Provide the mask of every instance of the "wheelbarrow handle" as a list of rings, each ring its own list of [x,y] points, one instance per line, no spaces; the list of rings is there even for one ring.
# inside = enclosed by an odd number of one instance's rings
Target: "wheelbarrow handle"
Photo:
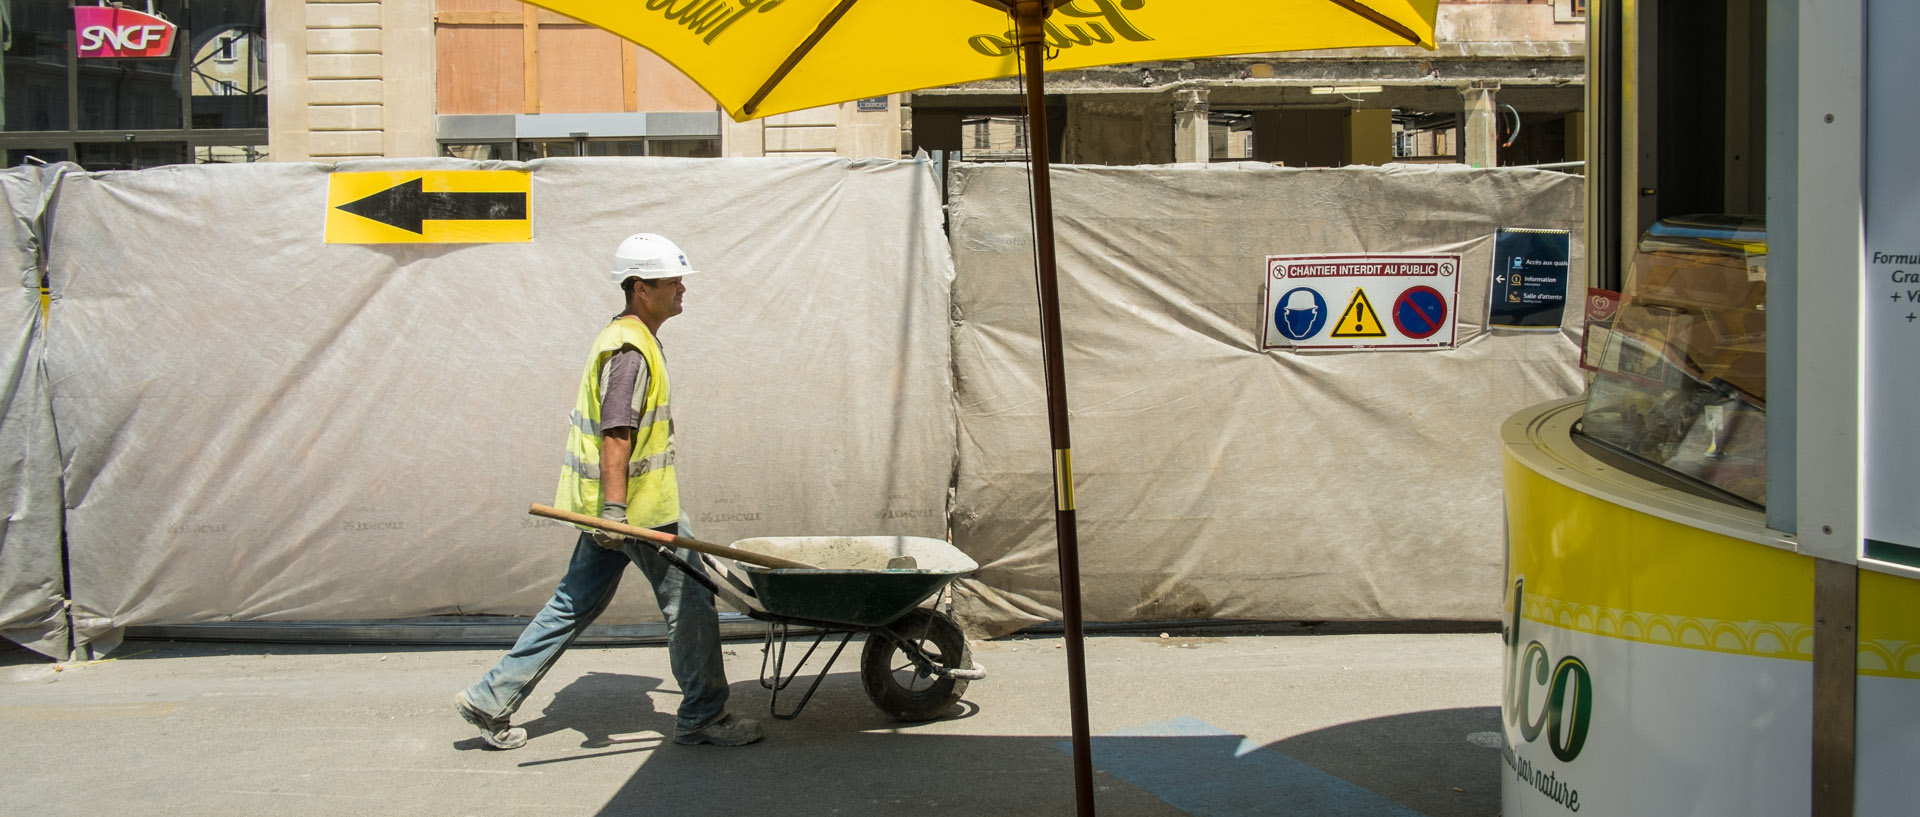
[[[820,569],[812,565],[783,558],[754,552],[606,520],[534,503],[529,510],[530,514],[580,525],[631,538],[648,540],[673,547],[685,549],[773,569]]]

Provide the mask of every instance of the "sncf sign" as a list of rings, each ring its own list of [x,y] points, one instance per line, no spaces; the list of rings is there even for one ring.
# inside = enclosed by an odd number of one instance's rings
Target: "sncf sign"
[[[168,56],[172,50],[177,29],[175,25],[154,14],[113,6],[80,5],[74,7],[75,27],[78,37],[78,56],[82,58],[156,58]]]

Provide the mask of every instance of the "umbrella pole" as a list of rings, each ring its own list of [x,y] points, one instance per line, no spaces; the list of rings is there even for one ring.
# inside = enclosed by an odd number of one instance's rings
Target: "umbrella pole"
[[[1067,404],[1049,172],[1048,139],[1044,92],[1044,20],[1050,10],[1039,0],[1016,0],[1013,11],[1025,70],[1029,142],[1041,325],[1047,400],[1056,489],[1056,533],[1065,645],[1067,657],[1077,815],[1091,817],[1095,815],[1079,572],[1077,532],[1071,463],[1071,448]]]

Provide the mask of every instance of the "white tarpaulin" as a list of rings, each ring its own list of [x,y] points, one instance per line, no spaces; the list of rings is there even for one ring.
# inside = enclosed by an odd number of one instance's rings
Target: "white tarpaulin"
[[[578,377],[592,336],[621,306],[607,274],[614,245],[633,231],[666,234],[693,259],[684,312],[660,332],[672,372],[680,481],[696,535],[720,543],[758,535],[894,534],[943,536],[955,448],[948,339],[951,272],[933,179],[924,163],[832,160],[559,159],[519,165],[412,159],[343,164],[337,170],[529,169],[531,244],[321,244],[329,168],[318,165],[189,166],[69,177],[48,242],[54,300],[47,362],[66,482],[75,624],[80,638],[104,649],[125,625],[203,621],[367,619],[443,614],[532,614],[551,592],[573,546],[573,530],[526,516],[529,503],[551,503]],[[603,621],[657,619],[650,595],[637,582]]]
[[[48,655],[65,658],[68,646],[61,548],[60,470],[43,364],[44,337],[40,303],[41,268],[39,261],[41,217],[63,167],[45,168],[21,167],[0,171],[0,197],[4,197],[7,217],[0,225],[0,256],[5,258],[10,286],[0,304],[0,320],[7,342],[1,347],[0,416],[0,497],[5,502],[0,521],[0,635]]]
[[[1085,612],[1088,621],[1408,619],[1493,620],[1501,605],[1501,465],[1496,425],[1519,407],[1579,393],[1576,343],[1581,298],[1570,298],[1561,333],[1529,334],[1485,330],[1494,233],[1501,227],[1579,229],[1582,216],[1582,180],[1544,171],[1401,167],[1310,170],[1240,164],[1136,168],[1056,167],[1052,175]],[[1027,184],[1023,167],[965,164],[954,169],[949,222],[956,267],[954,352],[960,439],[954,542],[984,566],[957,596],[963,616],[974,630],[999,633],[1059,616],[1051,459],[1043,395]],[[1461,255],[1456,347],[1444,351],[1263,352],[1269,255]],[[1573,269],[1585,253],[1576,233]]]

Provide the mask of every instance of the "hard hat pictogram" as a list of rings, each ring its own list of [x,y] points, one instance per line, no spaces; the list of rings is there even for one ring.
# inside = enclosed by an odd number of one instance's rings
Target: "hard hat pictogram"
[[[1285,338],[1295,341],[1305,340],[1317,334],[1326,324],[1328,317],[1324,300],[1318,292],[1305,287],[1294,289],[1283,295],[1273,317],[1275,329]]]

